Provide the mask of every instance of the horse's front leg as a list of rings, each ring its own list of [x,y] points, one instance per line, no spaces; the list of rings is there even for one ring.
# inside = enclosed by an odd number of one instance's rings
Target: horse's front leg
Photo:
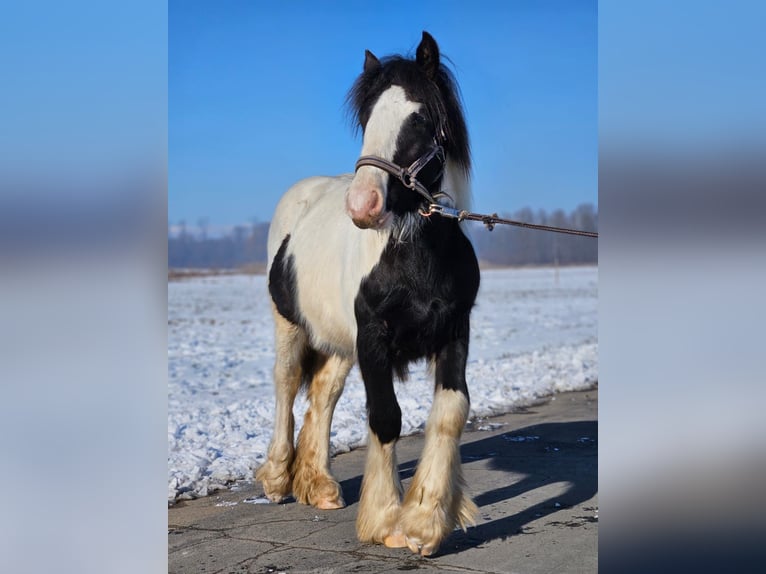
[[[368,418],[368,450],[360,497],[360,501],[356,524],[357,536],[363,542],[383,543],[389,546],[403,546],[396,541],[403,536],[396,532],[401,502],[402,488],[398,473],[395,445],[401,431],[401,412],[393,389],[393,370],[382,335],[383,327],[374,321],[362,319],[359,323],[357,342],[358,361],[366,389]]]
[[[472,500],[465,495],[459,448],[459,440],[469,413],[469,398],[465,376],[469,337],[468,316],[457,328],[455,338],[438,353],[435,363],[435,391],[433,404],[426,426],[425,446],[413,480],[405,496],[401,514],[401,527],[407,545],[412,552],[429,555],[436,551],[442,541],[458,524],[465,530],[468,524],[472,524],[478,511]]]

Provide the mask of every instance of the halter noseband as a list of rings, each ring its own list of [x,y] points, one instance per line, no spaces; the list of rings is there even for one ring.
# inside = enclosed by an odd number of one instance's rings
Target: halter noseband
[[[440,166],[439,172],[434,180],[443,173],[445,158],[444,151],[441,145],[434,142],[433,146],[428,152],[417,159],[409,167],[404,168],[390,161],[380,157],[371,155],[362,156],[356,161],[355,171],[358,171],[361,166],[369,166],[376,167],[385,171],[392,175],[401,181],[404,186],[420,194],[429,204],[433,204],[437,203],[434,196],[447,195],[441,192],[432,195],[425,186],[416,178],[420,171],[434,159],[438,159]]]

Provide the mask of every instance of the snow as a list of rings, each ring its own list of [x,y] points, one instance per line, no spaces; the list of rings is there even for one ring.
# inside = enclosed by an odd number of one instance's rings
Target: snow
[[[274,403],[271,374],[274,360],[273,327],[265,275],[198,277],[168,284],[168,466],[169,472],[168,501],[203,496],[240,481],[251,481],[254,470],[264,461],[271,434]],[[481,289],[472,315],[470,356],[467,370],[473,419],[504,413],[558,392],[594,388],[598,379],[597,307],[598,271],[596,267],[509,269],[483,271]],[[331,453],[336,454],[364,445],[366,432],[364,385],[356,366],[349,375],[344,393],[338,403],[331,431]],[[408,382],[395,384],[402,413],[402,435],[422,431],[431,405],[433,382],[423,362],[412,366]],[[300,395],[295,406],[297,436],[307,404]]]

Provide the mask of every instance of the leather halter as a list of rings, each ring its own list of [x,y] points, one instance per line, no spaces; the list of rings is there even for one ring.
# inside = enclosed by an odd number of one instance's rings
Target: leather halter
[[[385,171],[400,180],[404,186],[418,193],[427,201],[432,204],[436,202],[434,195],[443,195],[439,193],[432,195],[425,186],[416,178],[420,171],[434,159],[439,161],[439,172],[435,179],[444,172],[445,155],[442,146],[435,142],[430,150],[416,160],[409,167],[404,168],[390,161],[380,157],[371,155],[362,156],[356,161],[355,171],[358,171],[361,166],[369,166],[376,167]]]

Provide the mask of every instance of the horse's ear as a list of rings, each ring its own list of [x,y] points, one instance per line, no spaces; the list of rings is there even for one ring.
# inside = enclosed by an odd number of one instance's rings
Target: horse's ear
[[[374,70],[380,67],[380,62],[376,56],[371,52],[369,50],[365,50],[365,56],[364,69],[363,67],[364,72],[369,72]]]
[[[434,79],[438,71],[440,63],[440,58],[439,49],[433,37],[427,32],[423,30],[422,39],[416,51],[416,62],[425,72],[430,79]]]

